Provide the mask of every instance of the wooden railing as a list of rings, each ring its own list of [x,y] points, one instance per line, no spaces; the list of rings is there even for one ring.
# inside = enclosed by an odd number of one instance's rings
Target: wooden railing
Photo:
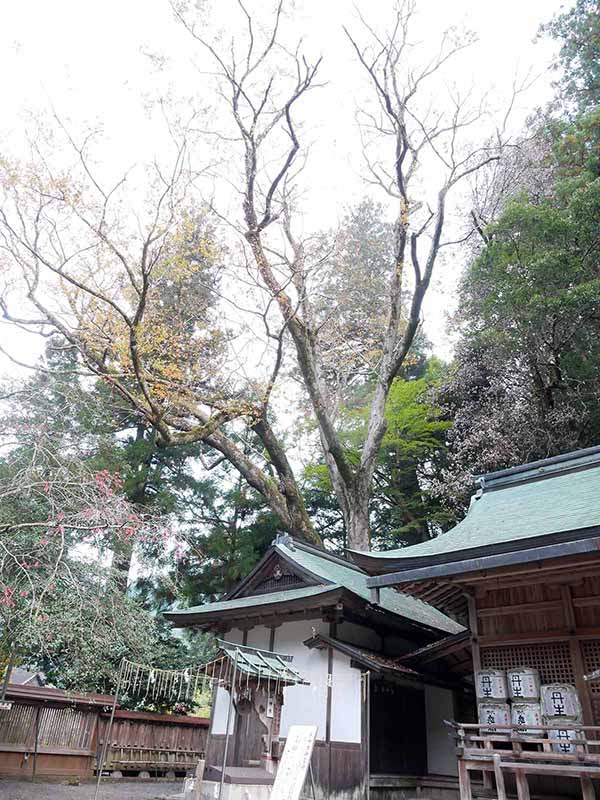
[[[570,752],[557,752],[560,743],[545,736],[551,731],[556,731],[558,726],[535,725],[536,736],[526,732],[533,726],[509,726],[446,722],[456,739],[461,800],[472,800],[471,771],[483,772],[485,786],[491,789],[491,776],[495,779],[498,800],[506,800],[505,773],[514,774],[518,800],[530,800],[528,775],[543,775],[576,778],[580,783],[582,800],[595,800],[595,791],[592,779],[600,779],[600,737],[600,726],[587,726],[570,723],[560,724],[560,730],[573,731],[577,738],[568,742]]]

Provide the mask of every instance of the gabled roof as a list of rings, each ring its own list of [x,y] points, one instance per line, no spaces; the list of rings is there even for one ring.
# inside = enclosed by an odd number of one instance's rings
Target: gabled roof
[[[320,604],[330,600],[334,603],[341,596],[342,586],[332,584],[327,585],[311,586],[271,593],[219,601],[176,611],[166,612],[164,616],[177,625],[201,624],[216,619],[241,619],[245,610],[249,613],[265,611],[269,606],[285,604],[292,611],[297,607],[306,607],[306,602],[315,598]]]
[[[324,550],[293,540],[289,536],[279,537],[254,570],[221,601],[165,614],[166,618],[179,625],[207,624],[219,619],[226,620],[242,619],[245,615],[257,615],[276,606],[279,614],[290,612],[299,607],[313,607],[318,608],[334,604],[343,597],[351,596],[368,606],[371,600],[370,590],[367,585],[367,574],[355,564]],[[428,604],[392,589],[386,589],[381,592],[379,608],[394,616],[435,632],[455,633],[464,629],[459,624]],[[280,557],[312,585],[252,596],[241,596],[248,585],[273,557]]]
[[[410,547],[379,553],[352,552],[353,559],[371,574],[386,573],[391,571],[479,558],[488,555],[512,552],[545,545],[582,539],[600,534],[600,446],[481,476],[477,480],[481,489],[473,496],[466,518],[449,531],[431,540]]]

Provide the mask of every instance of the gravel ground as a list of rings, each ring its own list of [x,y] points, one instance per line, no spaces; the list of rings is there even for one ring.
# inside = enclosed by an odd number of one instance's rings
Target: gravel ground
[[[78,786],[70,786],[59,783],[53,783],[31,782],[0,779],[0,800],[93,800],[95,791],[95,783],[83,783]],[[108,781],[101,784],[99,795],[99,800],[165,800],[173,800],[182,796],[183,786],[183,779],[176,782],[168,782]]]

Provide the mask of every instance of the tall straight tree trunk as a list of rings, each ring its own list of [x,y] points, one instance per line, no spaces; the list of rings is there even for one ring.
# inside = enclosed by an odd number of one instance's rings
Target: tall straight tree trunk
[[[357,490],[349,494],[349,505],[347,513],[346,525],[348,532],[348,545],[350,549],[365,551],[370,550],[370,529],[369,508],[370,492]]]

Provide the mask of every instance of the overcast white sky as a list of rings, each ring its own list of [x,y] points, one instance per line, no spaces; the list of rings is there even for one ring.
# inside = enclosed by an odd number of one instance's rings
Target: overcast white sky
[[[19,153],[28,112],[46,113],[50,103],[75,126],[100,121],[107,133],[113,161],[125,165],[160,149],[162,139],[146,114],[147,98],[170,90],[175,96],[210,95],[207,78],[191,68],[189,39],[173,19],[168,0],[104,0],[97,2],[74,0],[21,0],[4,5],[0,33],[0,72],[2,76],[0,134],[9,151]],[[329,82],[311,108],[310,137],[314,143],[305,187],[311,210],[306,225],[332,225],[347,206],[365,193],[360,178],[361,165],[354,126],[357,77],[348,45],[341,31],[342,22],[352,26],[356,18],[353,3],[348,0],[295,0],[294,29],[305,34],[307,51],[324,56],[323,75]],[[521,99],[514,123],[517,128],[530,110],[550,97],[549,65],[553,46],[547,41],[533,43],[540,23],[552,17],[562,4],[556,0],[504,0],[503,4],[486,0],[418,0],[419,20],[416,35],[424,51],[433,46],[440,32],[450,25],[467,26],[478,34],[479,42],[463,56],[452,79],[487,91],[501,104],[516,73],[524,74],[530,67],[541,76],[534,90]],[[439,274],[425,308],[427,330],[439,351],[446,356],[450,352],[445,332],[445,311],[451,309],[455,280],[461,264],[451,263]],[[216,0],[210,19],[214,25],[228,31],[235,6],[234,0]],[[362,6],[370,19],[382,19],[390,9],[390,0],[372,0]],[[26,355],[30,348],[21,334],[10,337],[13,352]],[[261,11],[272,6],[267,0],[245,0],[249,9]],[[157,71],[147,53],[166,55],[163,71]]]

